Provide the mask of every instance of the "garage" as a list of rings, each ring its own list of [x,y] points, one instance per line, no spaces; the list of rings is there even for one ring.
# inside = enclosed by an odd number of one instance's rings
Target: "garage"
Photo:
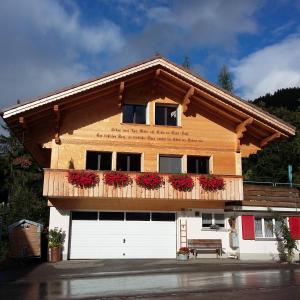
[[[97,212],[75,211],[71,213],[70,259],[127,259],[150,258],[176,258],[176,214],[167,212],[127,212],[105,211]]]

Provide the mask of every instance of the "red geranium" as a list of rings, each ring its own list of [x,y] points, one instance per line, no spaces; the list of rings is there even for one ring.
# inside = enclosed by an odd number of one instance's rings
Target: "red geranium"
[[[182,247],[178,250],[177,254],[189,254],[190,251],[188,247]]]
[[[122,187],[126,186],[132,183],[132,179],[130,178],[128,174],[116,171],[111,171],[113,172],[106,172],[103,179],[105,184],[112,186],[119,187],[121,186]]]
[[[192,178],[187,174],[179,174],[175,175],[170,175],[169,177],[169,181],[174,189],[181,191],[190,191],[192,190],[194,186],[194,182]]]
[[[203,190],[213,192],[220,190],[224,190],[225,188],[225,183],[223,178],[215,176],[201,176],[198,178],[200,185],[201,185]]]
[[[143,187],[147,189],[159,189],[164,183],[164,181],[162,177],[155,173],[143,173],[145,174],[141,174],[136,177],[136,181],[137,185]]]
[[[99,181],[99,177],[95,172],[89,171],[79,171],[69,170],[67,175],[68,181],[71,184],[77,187],[84,188],[89,188],[95,186]]]

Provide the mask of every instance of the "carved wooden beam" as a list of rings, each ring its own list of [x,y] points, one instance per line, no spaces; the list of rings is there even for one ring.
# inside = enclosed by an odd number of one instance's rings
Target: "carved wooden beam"
[[[123,97],[125,86],[125,82],[123,81],[121,82],[120,83],[119,89],[118,102],[118,106],[121,107],[122,107],[123,103]]]
[[[247,125],[248,126],[253,123],[254,119],[251,117],[247,119],[238,125],[235,130],[237,134],[237,138],[240,139],[242,138],[244,133],[247,129]]]
[[[264,147],[266,145],[270,142],[274,140],[275,139],[279,138],[282,135],[278,132],[275,133],[267,137],[260,142],[260,147]]]
[[[192,85],[186,93],[183,99],[182,105],[183,107],[183,112],[185,113],[187,111],[189,103],[190,103],[190,98],[194,95],[195,89]]]
[[[53,111],[55,118],[55,132],[54,136],[55,142],[56,144],[60,144],[61,140],[60,139],[60,123],[61,117],[60,112],[59,105],[54,105],[53,107]]]

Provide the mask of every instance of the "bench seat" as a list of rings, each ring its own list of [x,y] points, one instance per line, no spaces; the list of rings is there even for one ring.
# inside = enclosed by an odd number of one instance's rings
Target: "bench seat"
[[[198,252],[208,252],[212,251],[216,253],[217,257],[222,256],[222,240],[220,239],[188,239],[188,249],[189,247],[191,253],[193,254],[196,259]]]

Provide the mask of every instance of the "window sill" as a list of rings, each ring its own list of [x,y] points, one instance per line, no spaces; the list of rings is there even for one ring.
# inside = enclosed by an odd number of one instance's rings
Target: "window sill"
[[[155,124],[152,126],[157,127],[162,127],[167,128],[165,127],[170,128],[182,128],[182,126],[170,125],[163,125]]]
[[[215,229],[206,228],[202,228],[201,231],[206,231],[215,232],[213,231],[218,232],[229,232],[230,230],[225,228],[221,228],[217,230]]]
[[[137,123],[127,123],[121,122],[120,125],[127,125],[142,126],[150,126],[151,124]]]
[[[276,238],[270,237],[262,237],[258,238],[255,238],[255,241],[276,241]]]

